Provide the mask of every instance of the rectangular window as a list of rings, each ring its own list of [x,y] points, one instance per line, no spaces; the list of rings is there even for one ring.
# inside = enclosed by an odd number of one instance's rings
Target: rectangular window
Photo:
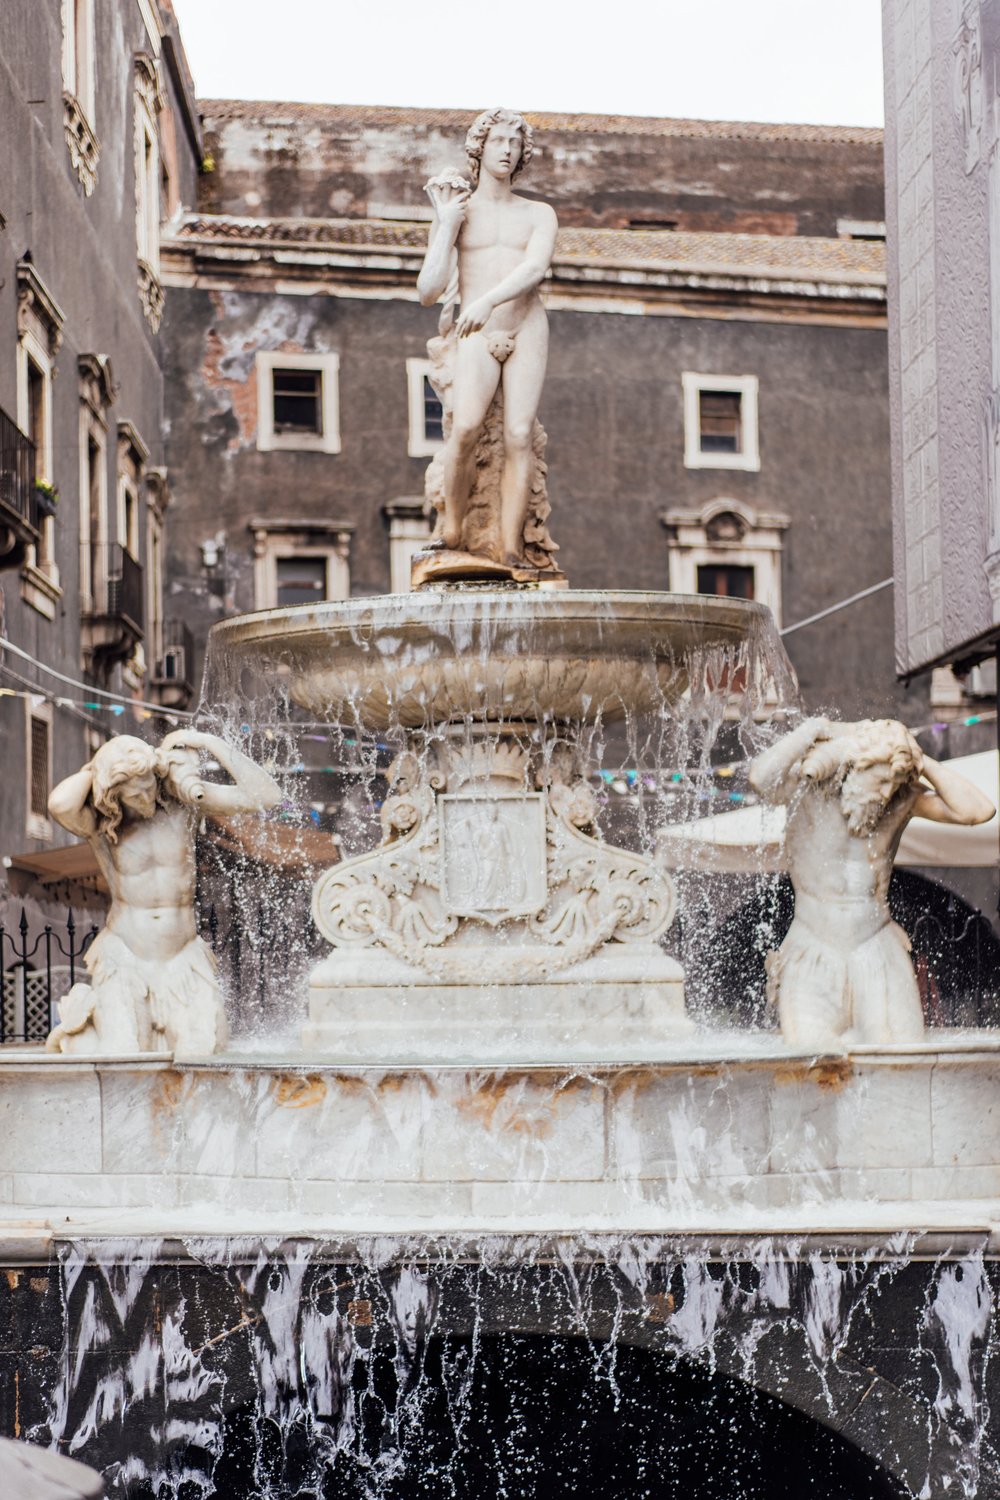
[[[275,558],[276,582],[276,603],[278,607],[318,603],[327,598],[327,559],[323,556],[294,556]]]
[[[736,469],[755,472],[760,470],[758,430],[758,379],[752,375],[721,375],[684,372],[682,378],[684,405],[684,465],[692,469]]]
[[[425,441],[433,443],[443,442],[443,404],[434,389],[428,376],[425,375],[423,381],[423,425]]]
[[[697,565],[697,593],[750,600],[754,599],[754,568],[750,566],[711,563]]]
[[[45,460],[45,375],[30,355],[27,360],[27,435],[36,446],[36,467],[39,459]],[[48,474],[39,472],[39,477],[48,478]]]
[[[48,800],[51,789],[52,756],[52,708],[42,698],[26,701],[25,790],[26,814],[26,835],[30,838],[49,840],[53,836],[48,810]]]
[[[273,372],[272,396],[273,400],[273,429],[275,433],[308,433],[323,435],[322,406],[322,372],[318,370],[302,370],[275,368]]]
[[[20,332],[17,354],[17,402],[18,424],[35,447],[34,477],[49,484],[53,483],[52,405],[53,357],[61,315],[56,319],[50,315],[55,309],[45,307],[46,295],[29,267],[19,266],[19,289],[27,292],[29,310],[26,327]],[[59,592],[59,571],[55,556],[56,524],[54,516],[37,514],[38,542],[28,551],[22,571],[21,594],[23,599],[46,618],[53,619]]]
[[[703,453],[718,453],[735,454],[741,451],[742,405],[741,394],[737,391],[711,391],[701,390],[699,394],[699,418],[700,448]]]
[[[264,452],[287,449],[337,454],[341,450],[339,408],[339,356],[335,353],[301,354],[260,350],[256,356],[257,396],[257,449]]]
[[[433,367],[430,360],[411,358],[406,361],[408,392],[408,453],[410,457],[430,457],[442,447],[444,439],[442,402],[435,389],[431,379]]]
[[[47,721],[32,715],[30,722],[30,810],[33,816],[48,818],[48,800],[50,792],[49,779],[49,725]]]

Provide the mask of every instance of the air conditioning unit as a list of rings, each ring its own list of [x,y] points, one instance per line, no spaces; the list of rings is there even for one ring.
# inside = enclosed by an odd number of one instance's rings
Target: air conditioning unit
[[[187,682],[186,663],[186,654],[184,646],[174,646],[166,649],[158,665],[156,676],[159,681],[166,682]]]
[[[997,692],[997,672],[996,659],[985,659],[970,670],[964,686],[968,694],[978,697],[995,697]]]

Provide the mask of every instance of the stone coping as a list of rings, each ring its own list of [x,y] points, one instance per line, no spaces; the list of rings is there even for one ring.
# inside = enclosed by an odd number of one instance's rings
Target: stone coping
[[[940,1029],[931,1031],[923,1042],[894,1045],[856,1046],[841,1052],[820,1053],[790,1049],[775,1032],[709,1032],[683,1038],[667,1047],[661,1045],[642,1060],[608,1057],[562,1061],[534,1060],[418,1059],[380,1063],[343,1062],[334,1057],[301,1055],[290,1038],[288,1050],[231,1050],[213,1057],[187,1058],[164,1052],[98,1056],[56,1055],[43,1049],[10,1044],[0,1048],[0,1074],[16,1069],[101,1071],[110,1069],[274,1072],[296,1074],[327,1074],[361,1076],[433,1072],[497,1074],[501,1072],[596,1075],[649,1068],[698,1068],[709,1064],[731,1067],[802,1063],[811,1068],[844,1068],[856,1060],[867,1066],[898,1066],[905,1061],[961,1059],[965,1061],[994,1061],[1000,1053],[1000,1030]]]
[[[698,1215],[689,1220],[647,1213],[631,1223],[595,1214],[585,1230],[559,1214],[426,1222],[404,1215],[314,1216],[236,1213],[205,1204],[165,1213],[152,1210],[52,1211],[39,1219],[0,1215],[0,1264],[33,1263],[60,1245],[83,1241],[121,1252],[123,1242],[142,1241],[144,1257],[155,1240],[154,1260],[199,1259],[199,1241],[226,1240],[234,1258],[253,1254],[259,1243],[322,1242],[333,1259],[365,1258],[373,1240],[405,1241],[405,1252],[417,1259],[435,1259],[447,1251],[450,1259],[476,1261],[484,1250],[489,1259],[502,1247],[504,1261],[562,1259],[566,1246],[572,1245],[575,1259],[604,1260],[628,1240],[661,1241],[663,1252],[707,1258],[758,1259],[761,1254],[798,1260],[814,1255],[892,1261],[959,1259],[976,1252],[1000,1260],[1000,1201],[956,1205],[943,1202],[901,1204],[846,1201],[809,1212],[784,1210],[755,1214],[753,1224],[745,1223],[746,1215]]]

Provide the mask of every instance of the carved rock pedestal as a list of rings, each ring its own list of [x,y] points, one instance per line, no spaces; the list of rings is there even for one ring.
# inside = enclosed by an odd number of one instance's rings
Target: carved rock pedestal
[[[507,734],[473,741],[442,738],[421,752],[404,752],[394,767],[393,789],[382,810],[383,838],[377,850],[333,867],[316,882],[313,917],[334,951],[312,971],[304,1048],[359,1062],[412,1060],[557,1061],[644,1059],[687,1030],[681,969],[657,944],[673,917],[674,895],[670,878],[638,854],[608,845],[596,833],[594,796],[569,745],[527,747]]]

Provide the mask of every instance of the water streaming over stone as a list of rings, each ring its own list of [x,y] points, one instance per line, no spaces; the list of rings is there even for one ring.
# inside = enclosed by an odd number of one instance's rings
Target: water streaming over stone
[[[387,1237],[344,1245],[296,1240],[259,1242],[216,1240],[63,1243],[48,1276],[13,1281],[20,1316],[38,1341],[33,1389],[20,1391],[24,1435],[96,1463],[107,1472],[112,1496],[181,1500],[250,1494],[263,1500],[349,1495],[366,1497],[583,1494],[610,1483],[616,1495],[750,1499],[765,1495],[973,1497],[996,1493],[997,1456],[982,1444],[984,1375],[997,1350],[991,1319],[997,1285],[996,1268],[972,1247],[958,1260],[939,1258],[915,1236],[828,1253],[794,1242],[681,1243],[641,1237],[582,1235],[570,1241],[494,1236],[470,1241]],[[883,1454],[891,1441],[897,1487],[866,1454]]]

